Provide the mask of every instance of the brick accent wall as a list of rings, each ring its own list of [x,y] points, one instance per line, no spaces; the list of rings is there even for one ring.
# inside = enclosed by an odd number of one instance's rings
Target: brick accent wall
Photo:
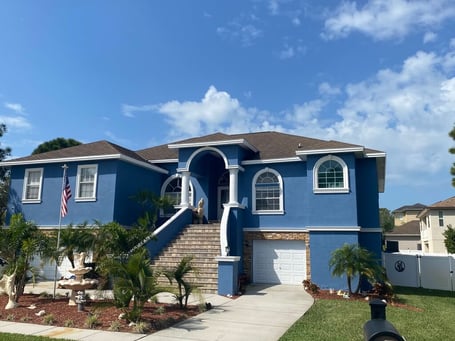
[[[311,280],[310,252],[309,232],[280,232],[250,231],[246,231],[244,234],[244,247],[243,260],[244,270],[249,279],[252,280],[253,249],[253,240],[301,240],[305,242],[306,258],[306,279]]]

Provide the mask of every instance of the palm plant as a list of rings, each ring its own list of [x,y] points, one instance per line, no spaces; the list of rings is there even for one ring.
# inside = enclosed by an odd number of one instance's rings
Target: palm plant
[[[73,227],[73,225],[69,225],[67,228],[60,230],[59,253],[67,257],[71,264],[72,268],[75,268],[74,253],[79,252],[83,252],[91,250],[93,245],[94,240],[94,236],[92,232],[86,227],[86,223],[77,227]],[[58,230],[54,233],[57,234]]]
[[[16,303],[23,293],[26,284],[29,279],[34,278],[36,271],[31,265],[32,260],[37,254],[44,258],[48,255],[52,253],[51,250],[55,250],[55,245],[52,244],[50,238],[40,231],[34,223],[25,220],[22,214],[14,214],[11,218],[9,228],[4,229],[0,229],[0,255],[9,263],[5,273],[16,273],[14,288]]]
[[[354,277],[358,276],[358,283],[354,292],[357,294],[360,288],[361,279],[365,278],[371,282],[375,282],[382,279],[384,273],[382,268],[373,254],[366,249],[361,247],[357,244],[344,244],[343,246],[333,251],[329,262],[329,266],[332,270],[332,275],[339,277],[346,275],[349,293],[352,294],[352,281]]]
[[[113,292],[117,307],[124,309],[128,320],[136,322],[139,320],[145,303],[149,299],[155,295],[160,291],[157,286],[157,282],[156,277],[151,266],[151,262],[146,249],[142,248],[130,256],[126,262],[120,262],[113,259],[109,266],[110,273],[113,279],[114,285]],[[129,309],[131,299],[133,303],[132,309]]]
[[[185,279],[185,276],[191,272],[198,272],[195,268],[192,263],[194,256],[184,256],[181,260],[176,266],[175,268],[164,271],[163,275],[164,274],[172,285],[174,279],[177,284],[177,290],[174,294],[179,303],[180,309],[186,309],[189,297],[196,287],[190,282]]]

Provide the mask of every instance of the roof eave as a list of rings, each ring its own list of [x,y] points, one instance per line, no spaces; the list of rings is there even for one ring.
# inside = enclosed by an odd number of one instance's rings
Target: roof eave
[[[230,145],[240,145],[254,152],[258,152],[257,148],[250,144],[247,140],[243,139],[233,139],[233,140],[211,141],[202,142],[188,143],[180,143],[170,144],[169,143],[168,148],[172,149],[189,148],[194,148],[211,146]]]
[[[75,162],[93,161],[102,160],[108,160],[117,159],[159,172],[159,173],[168,174],[167,170],[151,164],[145,161],[141,161],[121,154],[109,154],[107,155],[81,156],[79,157],[67,157],[47,159],[32,160],[14,161],[15,160],[9,161],[0,162],[0,167],[22,166],[44,164],[54,163]]]

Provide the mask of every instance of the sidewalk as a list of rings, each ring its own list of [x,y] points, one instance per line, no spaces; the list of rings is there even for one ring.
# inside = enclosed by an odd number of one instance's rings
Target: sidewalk
[[[133,341],[137,340],[146,341],[160,340],[167,341],[175,341],[190,340],[203,341],[222,340],[226,341],[233,340],[237,341],[246,340],[276,341],[285,333],[290,326],[304,314],[313,303],[313,299],[301,286],[285,285],[249,285],[245,295],[235,299],[217,295],[205,295],[205,301],[212,303],[213,309],[177,324],[172,327],[149,335],[58,327],[4,321],[0,321],[0,332],[6,332],[66,339],[70,340],[99,341],[107,340],[112,341]],[[43,282],[33,287],[28,285],[25,291],[37,293],[45,291],[53,293],[53,282]],[[160,295],[160,301],[169,302],[174,298],[169,294],[164,293]],[[200,301],[190,298],[191,302],[196,304]]]

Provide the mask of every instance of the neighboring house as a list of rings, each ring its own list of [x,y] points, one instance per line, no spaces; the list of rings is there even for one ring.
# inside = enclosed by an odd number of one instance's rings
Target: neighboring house
[[[420,231],[419,220],[416,219],[397,226],[391,231],[384,233],[384,240],[386,244],[387,251],[391,251],[395,252],[402,251],[412,251],[421,250],[422,248],[420,237]]]
[[[384,240],[388,251],[397,251],[420,250],[422,249],[420,237],[420,231],[418,214],[424,210],[426,206],[419,203],[412,205],[406,205],[392,211],[394,218],[394,226],[393,230],[384,234]]]
[[[176,199],[175,210],[160,213],[169,218],[157,231],[157,241],[148,241],[146,245],[153,257],[185,227],[192,223],[192,210],[200,199],[204,199],[204,221],[219,221],[220,231],[219,255],[224,259],[241,260],[233,272],[246,274],[252,282],[300,284],[306,278],[324,288],[345,288],[345,278],[332,278],[328,264],[332,252],[346,243],[357,243],[381,257],[381,230],[379,222],[378,194],[384,190],[385,168],[385,153],[348,143],[315,139],[275,132],[261,132],[231,135],[220,133],[188,139],[134,152],[105,141],[91,143],[2,162],[0,166],[11,166],[11,185],[8,209],[9,215],[19,212],[43,229],[54,229],[58,226],[62,180],[62,166],[66,163],[73,196],[68,203],[68,213],[63,222],[77,224],[97,220],[101,222],[116,221],[125,226],[132,225],[141,212],[141,207],[130,197],[142,189]]]
[[[455,227],[455,196],[445,200],[437,202],[425,208],[418,216],[420,220],[420,230],[423,249],[423,253],[443,253],[447,254],[447,250],[445,246],[443,233],[446,229],[448,225]]]
[[[411,221],[416,221],[420,220],[417,218],[418,214],[422,212],[426,207],[426,206],[420,203],[417,203],[413,205],[406,205],[392,211],[392,213],[394,217],[394,226],[399,226]]]

